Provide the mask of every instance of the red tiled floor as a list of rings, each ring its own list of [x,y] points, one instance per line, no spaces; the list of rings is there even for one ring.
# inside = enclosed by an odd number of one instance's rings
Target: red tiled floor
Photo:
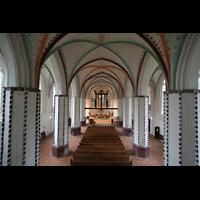
[[[68,166],[70,165],[70,161],[72,158],[73,154],[77,148],[78,145],[81,140],[84,133],[88,125],[84,127],[81,127],[81,135],[77,136],[71,136],[69,133],[69,153],[66,157],[60,158],[58,158],[52,157],[52,151],[53,135],[51,134],[49,135],[45,138],[41,140],[40,147],[40,166]],[[122,136],[122,128],[115,127],[118,133],[119,134],[125,148],[125,149],[129,155],[130,160],[132,160],[132,165],[135,166],[163,166],[163,144],[160,140],[154,139],[154,136],[150,135],[149,139],[150,149],[150,156],[147,158],[139,158],[135,156],[132,152],[132,147],[133,137],[128,137]],[[97,124],[101,122],[100,120]]]
[[[163,143],[160,141],[154,138],[154,136],[150,134],[149,139],[150,152],[150,156],[147,158],[140,158],[134,155],[132,151],[133,136],[129,137],[122,136],[122,128],[116,128],[120,137],[125,148],[125,149],[129,155],[129,159],[132,160],[132,165],[135,166],[163,166]]]

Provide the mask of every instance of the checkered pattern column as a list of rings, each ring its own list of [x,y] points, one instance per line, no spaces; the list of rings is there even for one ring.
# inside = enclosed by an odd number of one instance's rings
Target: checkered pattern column
[[[194,92],[195,98],[194,97],[195,113],[195,154],[196,166],[199,166],[199,145],[200,139],[199,135],[200,119],[200,93],[197,93],[200,91],[196,91]]]
[[[148,124],[149,107],[148,106],[148,96],[139,96],[134,98],[134,143],[140,146],[148,146],[149,144]]]
[[[199,166],[199,133],[198,129],[199,125],[199,117],[200,111],[199,104],[199,100],[200,90],[195,90],[186,89],[184,90],[173,90],[166,92],[166,97],[168,94],[168,101],[165,100],[164,123],[164,135],[165,139],[164,150],[164,166],[170,165],[175,166],[173,165],[180,166]],[[168,108],[165,107],[168,105]]]
[[[35,166],[39,166],[40,154],[40,142],[39,138],[40,130],[40,92],[37,93],[36,106],[36,128],[35,143]]]
[[[4,122],[5,116],[4,118],[5,112],[5,89],[3,92],[3,97],[2,112],[2,123],[1,132],[1,136],[0,140],[1,138],[0,143],[1,141],[0,146],[1,144],[0,149],[0,166],[2,166],[3,152],[4,137]]]
[[[164,166],[168,166],[168,161],[169,163],[168,156],[169,153],[168,148],[168,139],[169,135],[168,134],[168,123],[169,119],[168,112],[169,108],[168,107],[168,103],[169,97],[168,99],[168,94],[165,92],[163,96],[163,133],[164,139],[163,152]]]
[[[68,154],[68,135],[67,137],[68,131],[68,97],[65,95],[55,95],[54,100],[54,131],[53,138],[52,155],[55,157],[62,157]]]
[[[5,88],[3,98],[3,108],[1,138],[1,165],[6,166],[25,166],[29,165],[33,166],[39,164],[39,137],[40,129],[38,128],[40,123],[40,97],[38,100],[38,90],[29,88],[13,87]]]
[[[135,97],[134,98],[134,131],[133,148],[133,152],[136,156],[145,158],[149,156],[149,135],[148,131],[149,127],[148,121],[149,111],[148,103],[149,101],[149,97],[147,96],[137,96]]]

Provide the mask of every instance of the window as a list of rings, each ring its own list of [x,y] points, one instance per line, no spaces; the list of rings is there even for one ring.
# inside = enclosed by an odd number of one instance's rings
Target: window
[[[163,92],[167,91],[166,90],[166,82],[165,79],[162,83],[161,92],[162,96],[161,94],[161,113],[163,116]]]
[[[2,108],[2,97],[3,95],[2,92],[3,94],[2,89],[2,72],[0,67],[0,109],[1,107]],[[1,109],[0,113],[0,120],[2,120],[2,109]]]
[[[41,101],[40,112],[42,112],[43,105],[42,107],[43,100],[43,96],[42,83],[42,76],[40,75],[39,88],[40,92],[41,91],[40,95],[41,93]]]
[[[52,106],[54,109],[54,102],[55,90],[55,84],[53,84],[53,102],[52,100],[53,104]]]
[[[108,107],[110,107],[110,104],[111,96],[110,92],[108,92]]]
[[[151,105],[151,90],[150,86],[148,91],[149,99],[149,105]]]
[[[0,120],[2,120],[2,111],[3,97],[3,87],[6,87],[7,86],[6,81],[7,83],[6,74],[6,69],[4,64],[1,65],[1,62],[0,64]],[[1,58],[0,60],[1,61]]]
[[[91,103],[92,107],[95,107],[95,92],[93,92],[91,96],[91,100],[92,102]]]

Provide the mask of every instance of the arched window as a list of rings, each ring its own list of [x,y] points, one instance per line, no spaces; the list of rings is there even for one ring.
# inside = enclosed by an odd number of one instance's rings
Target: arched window
[[[40,92],[41,91],[40,95],[41,93],[41,103],[40,112],[42,112],[43,106],[43,96],[42,83],[42,76],[40,75],[39,88]]]
[[[150,85],[148,90],[149,100],[149,105],[151,105],[151,90]]]
[[[165,79],[162,83],[161,92],[162,96],[161,94],[161,113],[163,116],[163,92],[167,91],[166,90],[166,82]]]
[[[95,107],[95,92],[92,92],[91,97],[91,106],[94,107]]]
[[[0,57],[0,122],[2,119],[2,112],[3,96],[3,87],[6,87],[7,85],[7,75],[4,61],[3,60],[1,57],[1,54]]]
[[[55,90],[55,84],[53,84],[53,109],[54,107],[54,102]]]
[[[2,108],[2,74],[1,67],[0,70],[0,108]],[[1,110],[1,114],[0,112],[1,116],[0,114],[0,120],[2,120],[2,109]]]
[[[111,97],[110,90],[108,93],[108,107],[110,107],[110,103]]]

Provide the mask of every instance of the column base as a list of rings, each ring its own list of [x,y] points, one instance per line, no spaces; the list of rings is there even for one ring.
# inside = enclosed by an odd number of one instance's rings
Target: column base
[[[52,156],[57,158],[64,157],[67,155],[68,155],[69,151],[69,145],[68,144],[64,144],[66,145],[58,146],[52,145]]]
[[[122,135],[125,136],[130,137],[132,133],[132,128],[127,128],[123,127],[122,130]]]
[[[81,127],[71,127],[71,131],[70,132],[72,136],[80,135],[81,133]]]
[[[82,126],[86,126],[86,120],[84,121],[80,121],[81,125]]]
[[[148,146],[138,146],[137,144],[133,143],[133,153],[138,157],[145,158],[149,157],[150,147]]]
[[[123,125],[123,121],[117,121],[117,125],[118,127],[122,127]]]

